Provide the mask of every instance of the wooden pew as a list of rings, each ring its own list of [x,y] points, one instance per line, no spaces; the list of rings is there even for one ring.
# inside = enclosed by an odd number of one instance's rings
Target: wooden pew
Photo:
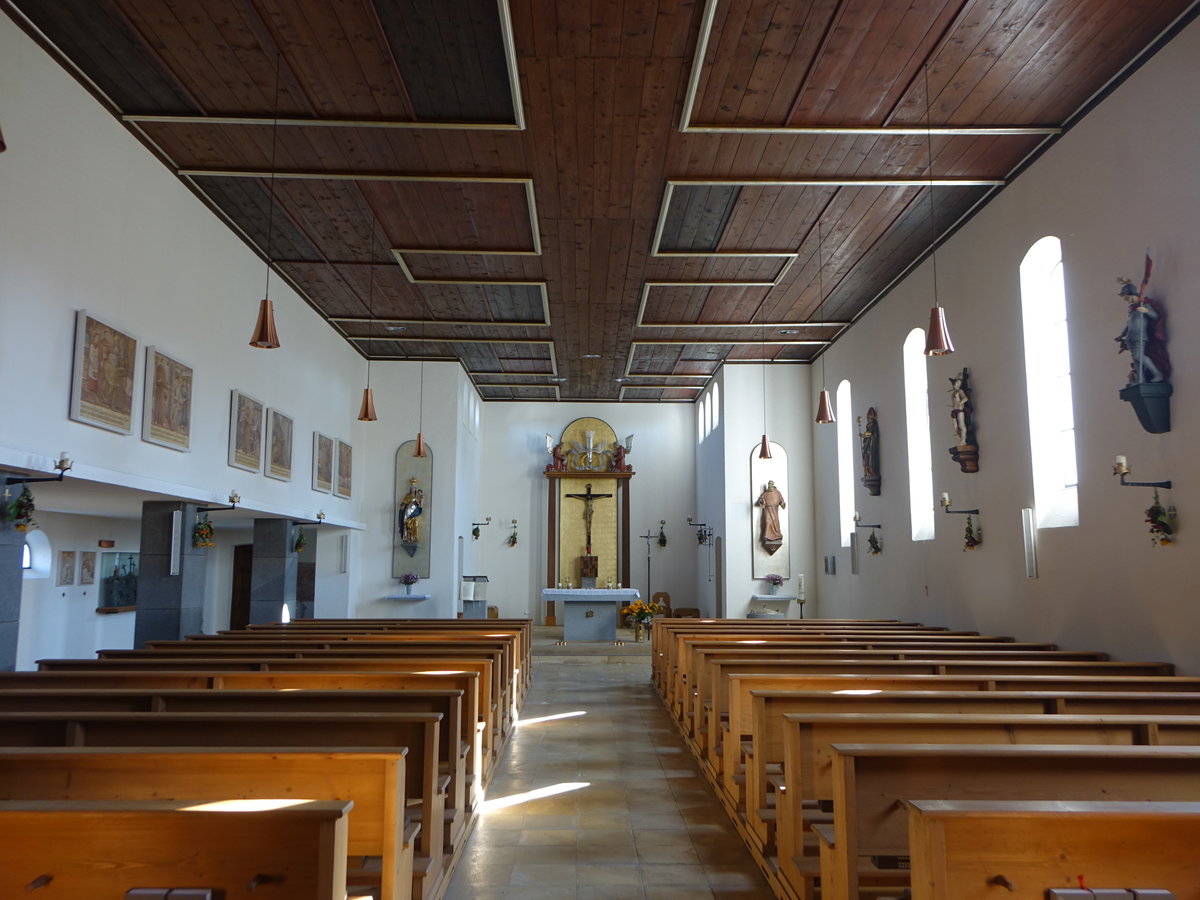
[[[1063,746],[1047,745],[902,745],[834,744],[832,761],[833,823],[813,826],[820,839],[821,900],[858,900],[860,870],[871,873],[870,857],[902,861],[909,856],[907,821],[902,800],[935,796],[943,800],[1111,800],[1122,801],[1171,800],[1200,801],[1200,747]],[[898,880],[908,884],[906,871]]]
[[[39,659],[39,673],[60,672],[82,672],[94,674],[109,672],[211,672],[216,670],[279,673],[287,672],[334,673],[411,671],[415,665],[419,671],[478,671],[481,679],[481,693],[485,700],[481,713],[488,725],[483,737],[485,762],[489,772],[493,769],[502,745],[501,705],[497,701],[500,690],[496,683],[495,661],[489,656],[465,656],[448,651],[440,653],[434,648],[425,648],[429,653],[358,654],[309,652],[290,654],[263,652],[249,655],[238,652],[195,655],[191,653],[140,658],[88,659]]]
[[[126,747],[118,751],[84,747],[56,749],[0,748],[0,797],[7,801],[171,801],[268,800],[278,798],[351,801],[354,809],[348,824],[346,851],[351,857],[377,857],[381,863],[373,880],[384,900],[406,900],[413,895],[413,852],[418,825],[405,826],[405,753],[332,748],[307,752],[290,748],[255,750]],[[343,873],[356,868],[343,860]],[[352,885],[366,883],[360,879],[349,878]],[[108,858],[126,860],[124,853]]]
[[[57,712],[31,713],[0,712],[0,746],[196,747],[309,748],[347,747],[397,750],[407,747],[405,792],[409,808],[419,815],[421,825],[414,862],[414,897],[428,898],[436,896],[449,861],[444,858],[443,829],[428,824],[443,822],[445,803],[445,780],[438,772],[440,713],[381,714],[369,713],[184,713]]]
[[[425,828],[443,827],[443,846],[453,853],[461,848],[467,833],[471,813],[466,806],[466,754],[461,732],[462,691],[379,691],[359,692],[310,690],[292,691],[142,689],[124,688],[69,691],[36,690],[0,690],[0,712],[109,712],[320,713],[436,713],[440,715],[438,770],[448,777],[442,823],[424,822]]]
[[[424,663],[410,661],[413,668],[388,672],[240,672],[234,671],[182,672],[162,671],[138,672],[119,670],[102,671],[0,672],[0,691],[50,690],[69,693],[109,689],[227,690],[284,691],[317,690],[326,691],[390,691],[459,690],[463,692],[461,733],[469,745],[465,758],[466,804],[468,812],[474,812],[481,802],[489,771],[484,765],[483,742],[487,719],[481,715],[479,671],[432,670],[440,661],[430,660]]]
[[[346,825],[351,803],[314,801],[279,809],[250,812],[221,809],[183,809],[171,801],[103,802],[29,802],[0,802],[0,897],[16,898],[45,887],[47,896],[78,898],[123,897],[131,888],[199,886],[219,889],[227,900],[246,897],[297,900],[343,900],[346,896]]]
[[[1157,802],[1135,803],[1068,801],[951,801],[922,799],[907,801],[912,862],[913,900],[980,900],[993,897],[1042,898],[1047,888],[1079,888],[1079,874],[1085,873],[1088,888],[1157,889],[1171,891],[1178,900],[1196,897],[1200,878],[1200,802]],[[1012,892],[1004,891],[1004,884],[1013,884]]]
[[[814,870],[803,871],[794,864],[795,857],[805,855],[802,839],[809,823],[805,821],[805,803],[832,801],[832,745],[848,743],[988,744],[993,743],[1034,744],[1177,745],[1200,746],[1200,716],[1146,716],[1014,715],[862,713],[833,715],[782,715],[784,743],[783,773],[776,793],[777,861],[780,879],[789,883],[798,897],[812,897]],[[742,831],[754,853],[756,835]]]

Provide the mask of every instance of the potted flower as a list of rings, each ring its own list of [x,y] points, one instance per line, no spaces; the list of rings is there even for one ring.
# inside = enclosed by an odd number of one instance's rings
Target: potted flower
[[[28,485],[24,485],[21,493],[16,500],[12,502],[8,509],[8,517],[12,520],[14,529],[24,532],[37,527],[33,517],[35,509],[34,499]]]
[[[784,578],[780,575],[776,573],[769,573],[762,578],[768,584],[768,594],[777,594],[779,587],[784,583]]]
[[[198,516],[193,527],[192,538],[192,547],[211,547],[215,546],[214,534],[214,528],[206,513]]]
[[[664,614],[665,608],[661,605],[639,599],[620,610],[634,626],[635,636],[635,641],[642,641],[645,626],[656,616]]]
[[[1145,521],[1149,526],[1152,544],[1160,546],[1172,544],[1173,538],[1173,532],[1174,506],[1170,509],[1164,508],[1156,489],[1152,505],[1145,512],[1146,517]]]
[[[296,553],[300,553],[307,545],[307,537],[305,532],[303,526],[299,526],[292,550]]]
[[[406,595],[410,595],[412,590],[412,586],[416,584],[419,580],[418,574],[414,572],[407,572],[400,576],[400,582],[403,584]]]

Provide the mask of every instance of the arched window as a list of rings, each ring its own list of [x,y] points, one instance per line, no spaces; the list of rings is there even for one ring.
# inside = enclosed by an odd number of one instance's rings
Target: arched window
[[[720,394],[719,385],[714,382],[711,389],[712,407],[712,428],[714,429],[718,427],[720,423]]]
[[[705,436],[704,429],[704,401],[702,399],[696,402],[697,410],[697,443],[701,443]]]
[[[849,547],[854,529],[854,478],[857,456],[853,426],[851,384],[847,379],[839,383],[836,393],[835,410],[837,435],[839,526],[842,547]]]
[[[925,331],[916,327],[906,338],[902,351],[905,397],[911,536],[913,541],[925,541],[934,539],[934,510],[927,365],[924,353]]]
[[[1078,525],[1077,466],[1064,275],[1060,240],[1049,235],[1033,244],[1020,265],[1021,293],[1033,487],[1037,527],[1042,528]]]

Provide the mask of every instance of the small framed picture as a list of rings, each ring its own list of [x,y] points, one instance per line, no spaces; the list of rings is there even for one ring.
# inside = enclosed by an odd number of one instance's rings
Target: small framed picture
[[[97,557],[96,551],[81,551],[79,557],[79,585],[93,585],[95,582],[95,572]]]
[[[336,457],[336,479],[333,491],[334,495],[345,498],[350,498],[352,493],[352,471],[353,465],[351,445],[338,439]]]
[[[292,475],[293,437],[293,419],[274,409],[269,409],[267,413],[265,474],[269,477],[290,482]]]
[[[262,403],[237,390],[233,390],[231,400],[228,458],[228,465],[257,473],[262,468],[265,409]]]
[[[314,432],[313,441],[312,490],[329,494],[332,490],[333,479],[335,443],[333,438]]]
[[[76,313],[76,327],[70,407],[70,419],[125,434],[132,434],[134,393],[137,358],[137,340],[89,314],[85,309]]]
[[[146,354],[142,424],[142,440],[184,452],[189,451],[190,437],[190,422],[193,388],[193,369],[153,348],[148,346]]]
[[[56,584],[60,586],[67,586],[75,584],[75,574],[77,551],[65,551],[59,551],[57,578]]]

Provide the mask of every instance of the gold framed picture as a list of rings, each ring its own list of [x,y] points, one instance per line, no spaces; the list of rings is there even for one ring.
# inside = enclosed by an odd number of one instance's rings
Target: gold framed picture
[[[70,409],[70,419],[124,434],[132,434],[134,391],[137,360],[137,340],[83,310],[77,310]]]
[[[231,396],[228,460],[230,466],[257,473],[262,467],[265,408],[262,403],[237,390],[233,390]]]
[[[333,487],[333,479],[335,444],[334,439],[314,431],[313,442],[312,490],[329,494]]]
[[[338,439],[336,457],[336,478],[333,490],[335,496],[346,498],[350,498],[352,493],[352,470],[353,462],[351,445]]]
[[[142,440],[183,452],[190,450],[190,422],[193,388],[193,372],[192,368],[162,353],[152,346],[146,349],[143,408]]]
[[[265,474],[269,477],[290,482],[292,475],[293,437],[293,419],[274,409],[269,409],[267,413]]]
[[[95,582],[95,572],[97,557],[97,551],[81,551],[79,557],[79,585],[93,585]]]
[[[75,575],[77,551],[72,551],[61,550],[59,554],[56,585],[61,586],[69,586],[75,584]]]

